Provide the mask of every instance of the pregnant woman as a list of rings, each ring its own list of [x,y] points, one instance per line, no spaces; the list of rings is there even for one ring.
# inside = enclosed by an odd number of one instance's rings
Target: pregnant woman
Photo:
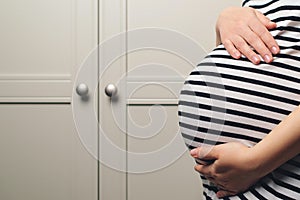
[[[225,22],[227,29],[217,25],[220,29],[218,33],[223,44],[214,49],[191,73],[187,79],[181,92],[179,104],[179,118],[182,135],[197,164],[195,168],[200,174],[203,184],[204,199],[268,199],[300,199],[300,58],[300,0],[245,0],[242,8],[237,8],[223,12],[223,20],[234,19],[234,16],[246,15],[250,13],[255,14],[244,24],[235,24],[230,21]],[[231,26],[241,27],[247,25],[239,30],[233,30],[235,34],[226,34]],[[268,34],[260,26],[255,24],[258,18],[264,26]],[[273,23],[268,21],[267,16]]]

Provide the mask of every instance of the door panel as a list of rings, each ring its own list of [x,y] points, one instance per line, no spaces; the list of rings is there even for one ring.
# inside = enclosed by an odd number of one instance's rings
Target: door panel
[[[194,163],[186,150],[183,140],[181,140],[172,146],[171,142],[178,133],[179,128],[176,122],[177,120],[177,105],[170,105],[161,107],[160,109],[164,110],[165,116],[161,117],[158,115],[150,115],[152,106],[146,105],[142,106],[136,105],[130,105],[128,109],[130,118],[128,121],[133,121],[135,124],[128,122],[128,153],[137,152],[144,155],[145,159],[152,159],[151,162],[156,162],[151,172],[147,165],[152,165],[143,159],[137,160],[133,160],[129,154],[128,164],[140,165],[140,169],[144,169],[145,171],[140,171],[137,173],[130,173],[128,177],[128,192],[129,200],[135,200],[172,199],[176,200],[185,199],[197,200],[201,198],[202,189],[200,180],[196,172],[193,171],[193,165],[188,165]],[[157,127],[157,131],[148,131],[147,126],[155,121],[154,117],[166,120],[161,126]],[[167,155],[164,152],[163,148],[171,148],[172,151],[178,153],[178,149],[184,150],[174,156],[170,151]],[[159,155],[154,159],[148,154],[152,154],[156,151],[160,151]],[[136,126],[143,127],[143,131],[138,132],[135,130]],[[168,159],[172,156],[175,158],[170,160]],[[164,161],[169,160],[169,163]]]
[[[137,28],[150,27],[155,27],[171,29],[185,34],[198,42],[206,51],[210,51],[215,45],[215,24],[217,16],[223,8],[230,6],[240,6],[242,1],[240,0],[225,0],[221,1],[215,0],[206,1],[190,0],[181,1],[163,0],[158,1],[136,0],[128,0],[128,28],[129,30]]]
[[[98,38],[98,0],[46,0],[42,1],[36,0],[1,0],[0,5],[0,21],[1,25],[0,50],[0,144],[0,199],[11,200],[80,200],[84,199],[91,200],[98,200],[98,161],[87,150],[78,134],[74,123],[71,102],[74,82],[77,72],[86,56],[97,46]],[[76,95],[78,109],[84,109],[91,106],[92,101],[86,101]],[[94,143],[97,148],[97,124],[90,124],[88,134],[96,136]],[[97,82],[97,64],[93,73],[89,73],[89,80]]]
[[[132,52],[128,52],[127,90],[128,124],[128,167],[141,165],[139,169],[144,168],[144,172],[128,173],[128,200],[168,199],[177,200],[185,199],[194,200],[201,200],[202,193],[201,182],[198,174],[193,171],[194,162],[187,153],[178,129],[177,109],[178,95],[185,78],[188,74],[215,45],[215,22],[220,11],[230,5],[240,5],[240,0],[230,1],[206,1],[190,0],[184,1],[164,0],[158,1],[136,0],[128,0],[128,26],[129,36],[131,30],[153,27],[167,34],[155,35],[151,30],[144,40],[153,42],[156,47],[166,46],[171,48],[141,48]],[[173,143],[175,148],[167,153],[166,149],[175,138],[179,138],[177,143]],[[163,163],[175,154],[179,156],[174,162],[170,161],[167,163]],[[196,54],[196,59],[186,59],[185,53],[189,54]],[[128,44],[134,43],[137,38],[129,37]],[[185,48],[195,41],[197,48]],[[145,155],[137,160],[133,152]],[[159,168],[150,162],[161,163],[163,167]],[[156,157],[151,156],[155,151],[159,152]],[[151,172],[149,165],[154,165]],[[178,152],[180,148],[184,149]]]
[[[24,1],[22,0],[2,0],[0,3],[0,11],[1,34],[0,41],[1,45],[0,52],[1,57],[0,62],[0,102],[71,102],[72,82],[81,63],[91,50],[97,46],[97,0],[51,0],[47,1],[31,0]]]
[[[0,166],[0,199],[11,200],[54,200],[83,200],[81,199],[93,200],[97,200],[97,162],[86,150],[82,145],[76,132],[72,118],[71,106],[67,104],[57,105],[35,105],[31,104],[21,105],[0,104],[0,125],[1,129],[0,140],[0,155],[1,159]]]
[[[127,200],[126,169],[126,115],[125,96],[126,92],[122,84],[118,83],[126,74],[126,58],[124,54],[126,54],[126,44],[125,37],[119,37],[117,36],[126,31],[126,0],[119,0],[115,1],[109,0],[99,0],[99,53],[99,73],[98,77],[99,83],[98,91],[99,95],[99,176],[99,200]],[[117,94],[112,97],[107,96],[104,91],[107,85],[114,84],[117,88]]]

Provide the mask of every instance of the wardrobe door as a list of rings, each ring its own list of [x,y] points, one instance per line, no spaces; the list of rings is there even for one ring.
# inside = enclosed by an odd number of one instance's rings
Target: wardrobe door
[[[128,95],[127,101],[128,115],[127,119],[128,127],[128,169],[132,171],[128,172],[128,200],[139,200],[166,199],[179,200],[183,199],[196,200],[202,199],[202,188],[199,174],[195,172],[193,168],[195,164],[185,146],[178,127],[177,106],[179,92],[187,75],[215,45],[215,22],[220,11],[230,5],[240,5],[240,0],[230,1],[221,1],[213,0],[209,1],[189,0],[182,1],[166,0],[155,1],[139,0],[128,0],[128,46],[131,51],[131,45],[136,43],[144,35],[144,47],[128,53],[127,89]],[[136,37],[131,36],[130,31],[137,29],[141,32]]]
[[[77,71],[83,61],[88,55],[91,50],[96,47],[98,34],[97,29],[97,0],[28,0],[24,1],[20,0],[2,0],[0,3],[0,24],[1,22],[0,49],[0,102],[39,102],[70,103],[73,84]]]
[[[73,87],[77,72],[85,58],[97,46],[98,30],[97,0],[0,0],[0,22],[1,26],[0,41],[0,166],[0,199],[7,200],[98,200],[98,162],[85,148],[77,131],[72,112],[72,99]],[[93,106],[92,101],[85,101],[78,94],[74,94],[80,110]],[[97,124],[91,124],[89,134],[95,135],[95,145],[97,145]],[[95,71],[89,73],[89,80],[97,80],[97,65]]]
[[[72,117],[71,107],[66,104],[0,104],[0,125],[1,129],[0,138],[0,199],[7,200],[80,200],[84,199],[91,200],[97,200],[97,162],[86,150],[83,146],[77,134]]]

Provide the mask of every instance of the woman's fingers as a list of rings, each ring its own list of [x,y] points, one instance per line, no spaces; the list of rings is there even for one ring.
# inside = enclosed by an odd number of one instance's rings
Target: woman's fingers
[[[260,12],[252,8],[241,8],[231,7],[223,11],[218,19],[216,27],[217,32],[221,41],[228,52],[233,58],[238,59],[243,55],[255,64],[259,64],[262,58],[267,63],[271,63],[273,59],[273,55],[279,53],[280,50],[278,45],[269,30],[270,29],[276,28],[276,23],[272,22],[269,18],[265,16]]]
[[[262,13],[259,11],[254,9],[255,13],[257,17],[260,21],[267,29],[271,29],[276,28],[276,23],[271,21],[271,20]]]
[[[198,158],[202,160],[212,161],[217,159],[218,158],[218,154],[219,152],[217,150],[218,147],[216,146],[208,146],[206,147],[202,146],[204,147],[199,147],[191,150],[190,153],[191,156],[195,158]]]
[[[242,29],[238,39],[236,39],[235,44],[238,50],[246,57],[252,62],[257,65],[260,61],[260,57],[257,55],[260,55],[263,60],[268,63],[272,62],[273,58],[272,53],[269,48],[269,46],[274,46],[274,42],[276,44],[275,40],[274,39],[266,27],[258,20],[254,20],[250,21],[247,27]],[[257,53],[256,53],[251,49],[253,48]]]
[[[246,57],[253,63],[255,64],[259,64],[260,62],[260,58],[253,50],[245,40],[245,39],[239,36],[236,36],[234,39],[234,43],[236,48]]]
[[[207,177],[212,177],[211,170],[210,171],[210,166],[208,165],[195,165],[194,169],[196,169],[194,170],[202,174]]]
[[[239,59],[241,57],[241,53],[240,52],[235,46],[232,41],[227,39],[227,40],[224,41],[223,44],[226,49],[231,56],[236,59]]]
[[[243,34],[243,36],[247,42],[252,48],[256,50],[256,51],[261,57],[264,61],[268,63],[272,62],[273,58],[272,53],[269,49],[265,42],[263,38],[265,34],[269,34],[269,32],[264,32],[263,33],[264,29],[260,30],[257,30],[253,31],[250,26]],[[253,54],[251,49],[251,53],[248,49],[248,52],[245,52],[245,56],[248,57],[251,61]],[[250,48],[248,44],[247,46]],[[257,35],[260,34],[262,35]]]
[[[277,24],[274,22],[273,22],[267,17],[262,13],[260,11],[256,10],[255,9],[255,13],[257,17],[263,24],[268,30],[273,29],[277,27]]]
[[[275,54],[279,53],[280,50],[278,45],[274,38],[271,34],[268,29],[272,29],[277,27],[276,23],[272,22],[260,12],[256,11],[256,13],[258,17],[264,26],[259,26],[251,21],[248,23],[250,23],[249,26],[253,31],[264,43],[267,48],[268,46],[269,51],[273,54]],[[264,19],[266,20],[263,20]]]
[[[236,195],[236,193],[229,191],[223,190],[221,190],[217,192],[217,197],[219,198],[223,198],[227,196],[231,196]]]

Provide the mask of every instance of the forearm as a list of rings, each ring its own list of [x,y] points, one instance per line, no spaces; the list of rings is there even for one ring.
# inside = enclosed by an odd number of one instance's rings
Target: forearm
[[[259,173],[263,176],[269,173],[300,153],[300,106],[299,106],[287,117],[275,128],[262,140],[257,144],[251,148],[253,159],[256,164],[257,169]]]
[[[242,143],[234,142],[217,145],[209,148],[205,147],[199,147],[191,151],[191,155],[195,158],[200,158],[206,160],[212,160],[215,161],[208,165],[204,165],[200,164],[195,166],[195,170],[199,172],[210,181],[220,188],[217,195],[220,198],[227,196],[234,195],[247,190],[252,185],[260,179],[300,153],[300,105],[294,111],[272,130],[269,134],[253,147],[249,148]]]

